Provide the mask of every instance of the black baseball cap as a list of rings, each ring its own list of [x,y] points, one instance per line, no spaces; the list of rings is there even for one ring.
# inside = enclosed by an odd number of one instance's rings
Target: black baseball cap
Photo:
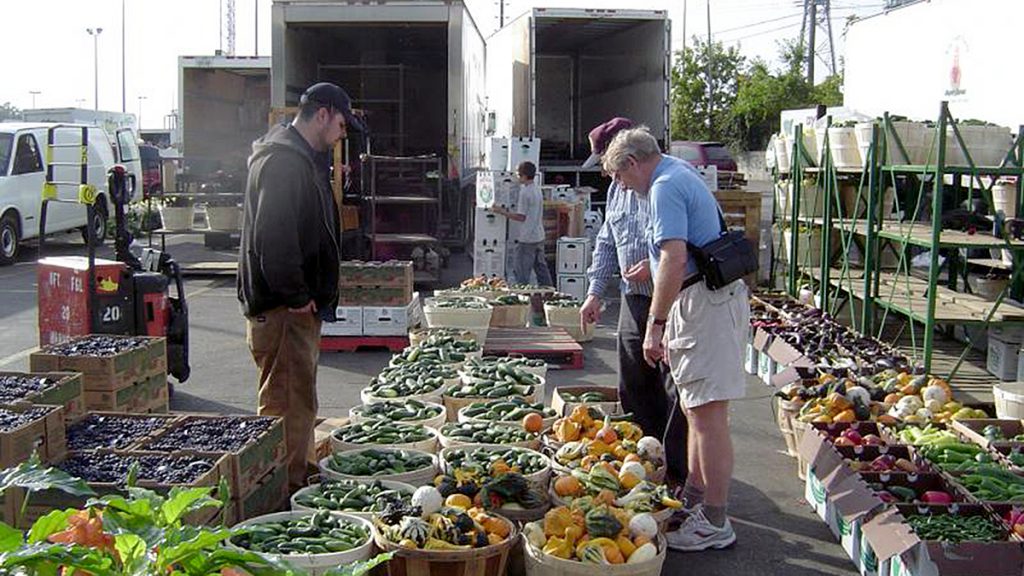
[[[353,114],[351,107],[351,100],[347,93],[340,87],[332,83],[326,82],[320,82],[309,87],[302,95],[300,99],[300,106],[312,102],[332,109],[342,113],[345,119],[347,128],[365,132],[365,125],[358,117]]]

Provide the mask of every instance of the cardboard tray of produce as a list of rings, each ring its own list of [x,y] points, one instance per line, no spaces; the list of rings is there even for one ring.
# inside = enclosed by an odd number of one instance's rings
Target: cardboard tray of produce
[[[65,418],[72,419],[83,414],[85,410],[82,377],[80,373],[72,372],[0,372],[0,406],[23,403],[63,406]],[[23,381],[31,378],[32,385]]]
[[[55,353],[55,347],[65,347],[69,342],[47,347],[30,355],[30,367],[33,372],[53,372],[58,371],[83,373],[83,389],[98,391],[110,391],[120,389],[151,376],[166,372],[167,364],[166,339],[162,337],[150,337],[138,336],[126,337],[103,335],[104,339],[128,339],[145,341],[145,345],[104,356],[91,355],[71,356]],[[70,344],[93,337],[85,336],[71,341]]]

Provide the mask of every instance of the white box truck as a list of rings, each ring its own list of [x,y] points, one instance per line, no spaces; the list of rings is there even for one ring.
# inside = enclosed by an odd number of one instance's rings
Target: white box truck
[[[541,142],[540,162],[542,171],[561,165],[571,167],[582,163],[590,154],[588,134],[591,128],[615,116],[623,116],[648,126],[666,150],[669,142],[669,87],[671,62],[670,21],[666,12],[658,10],[613,10],[557,8],[535,8],[508,23],[487,39],[487,94],[497,136],[540,138]]]

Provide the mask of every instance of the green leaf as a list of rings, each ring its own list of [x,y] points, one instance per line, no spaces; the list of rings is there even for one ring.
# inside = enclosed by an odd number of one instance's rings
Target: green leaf
[[[92,496],[96,493],[82,480],[71,476],[65,472],[51,467],[43,467],[37,454],[33,454],[28,461],[24,462],[13,468],[9,468],[0,472],[0,494],[13,486],[22,488],[30,492],[36,492],[53,489],[62,491],[75,496]]]
[[[378,554],[378,555],[366,561],[356,562],[346,566],[332,569],[326,572],[324,576],[364,576],[377,566],[391,560],[395,556],[393,552]]]
[[[0,568],[11,569],[25,567],[30,573],[49,576],[55,574],[57,567],[62,567],[68,575],[74,570],[81,570],[95,574],[111,575],[116,573],[114,566],[114,559],[103,551],[81,546],[43,543],[25,545],[16,551],[0,554]]]
[[[22,532],[4,523],[0,522],[0,551],[6,552],[15,550],[24,544],[24,536]]]
[[[201,488],[173,488],[169,494],[168,499],[161,505],[161,511],[165,524],[175,524],[188,514],[209,507],[220,507],[222,502],[210,497],[213,488],[205,487]]]
[[[68,518],[80,511],[71,508],[63,510],[54,510],[36,520],[33,525],[28,535],[28,542],[31,543],[43,542],[51,535],[64,530],[68,528]]]
[[[190,538],[176,545],[163,547],[159,550],[157,563],[164,566],[171,566],[190,556],[203,553],[215,548],[230,537],[231,531],[227,529],[220,529],[215,531],[205,530],[199,530]]]
[[[115,535],[115,541],[114,546],[120,557],[122,563],[126,568],[126,572],[134,572],[138,570],[138,565],[144,560],[147,550],[146,542],[138,535],[127,533]]]
[[[201,556],[197,555],[181,560],[180,564],[186,574],[218,574],[222,568],[242,568],[249,574],[253,576],[300,576],[306,573],[298,569],[282,558],[266,556],[252,551],[221,547]]]

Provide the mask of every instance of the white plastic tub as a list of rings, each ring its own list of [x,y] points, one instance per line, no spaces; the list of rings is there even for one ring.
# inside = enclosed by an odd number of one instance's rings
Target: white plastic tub
[[[318,576],[324,574],[331,569],[341,567],[356,562],[368,560],[371,556],[374,548],[373,531],[373,525],[369,520],[354,515],[332,512],[333,516],[343,518],[350,522],[362,525],[366,529],[369,536],[366,542],[360,546],[349,551],[323,554],[294,554],[282,555],[272,554],[268,556],[288,561],[298,568],[305,569],[311,576]],[[242,528],[260,524],[286,521],[310,517],[315,512],[307,511],[289,511],[269,514],[253,518],[237,524],[232,528]],[[229,542],[228,546],[237,549],[244,549]]]

